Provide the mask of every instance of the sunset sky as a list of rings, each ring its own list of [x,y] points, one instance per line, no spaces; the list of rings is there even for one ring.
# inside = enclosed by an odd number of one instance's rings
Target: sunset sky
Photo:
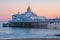
[[[11,15],[16,14],[19,10],[20,13],[24,13],[26,10],[28,6],[29,4],[30,6],[32,11],[38,15],[41,16],[46,16],[48,18],[53,18],[57,16],[60,17],[60,0],[0,0],[0,20],[6,20],[11,19]]]

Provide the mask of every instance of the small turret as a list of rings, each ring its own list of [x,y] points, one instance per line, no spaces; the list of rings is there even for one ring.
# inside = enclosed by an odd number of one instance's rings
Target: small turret
[[[19,10],[18,13],[19,14],[20,14]]]

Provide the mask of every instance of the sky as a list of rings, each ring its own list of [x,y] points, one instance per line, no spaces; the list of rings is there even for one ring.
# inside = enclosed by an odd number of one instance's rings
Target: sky
[[[27,9],[28,6],[30,5],[32,11],[39,16],[46,16],[47,18],[51,18],[60,17],[60,0],[0,0],[0,20],[10,20],[12,15],[15,14],[17,14],[18,10],[20,13],[24,13]]]

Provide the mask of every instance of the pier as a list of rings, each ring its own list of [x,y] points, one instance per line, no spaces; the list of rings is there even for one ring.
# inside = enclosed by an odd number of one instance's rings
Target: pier
[[[36,15],[33,11],[32,13],[30,6],[28,6],[27,11],[25,13],[21,13],[21,15],[19,11],[17,14],[12,15],[12,20],[8,21],[8,23],[3,23],[3,27],[14,27],[27,28],[39,28],[43,29],[41,28],[46,29],[60,29],[60,18],[47,19],[45,16],[40,16]]]

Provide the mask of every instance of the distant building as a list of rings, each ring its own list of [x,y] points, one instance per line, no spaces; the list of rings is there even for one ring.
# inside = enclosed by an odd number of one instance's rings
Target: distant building
[[[44,16],[38,16],[33,12],[31,10],[30,6],[28,6],[27,10],[24,14],[20,14],[20,12],[17,13],[19,14],[16,14],[12,15],[12,21],[15,22],[34,22],[41,21],[45,21],[46,17]]]

